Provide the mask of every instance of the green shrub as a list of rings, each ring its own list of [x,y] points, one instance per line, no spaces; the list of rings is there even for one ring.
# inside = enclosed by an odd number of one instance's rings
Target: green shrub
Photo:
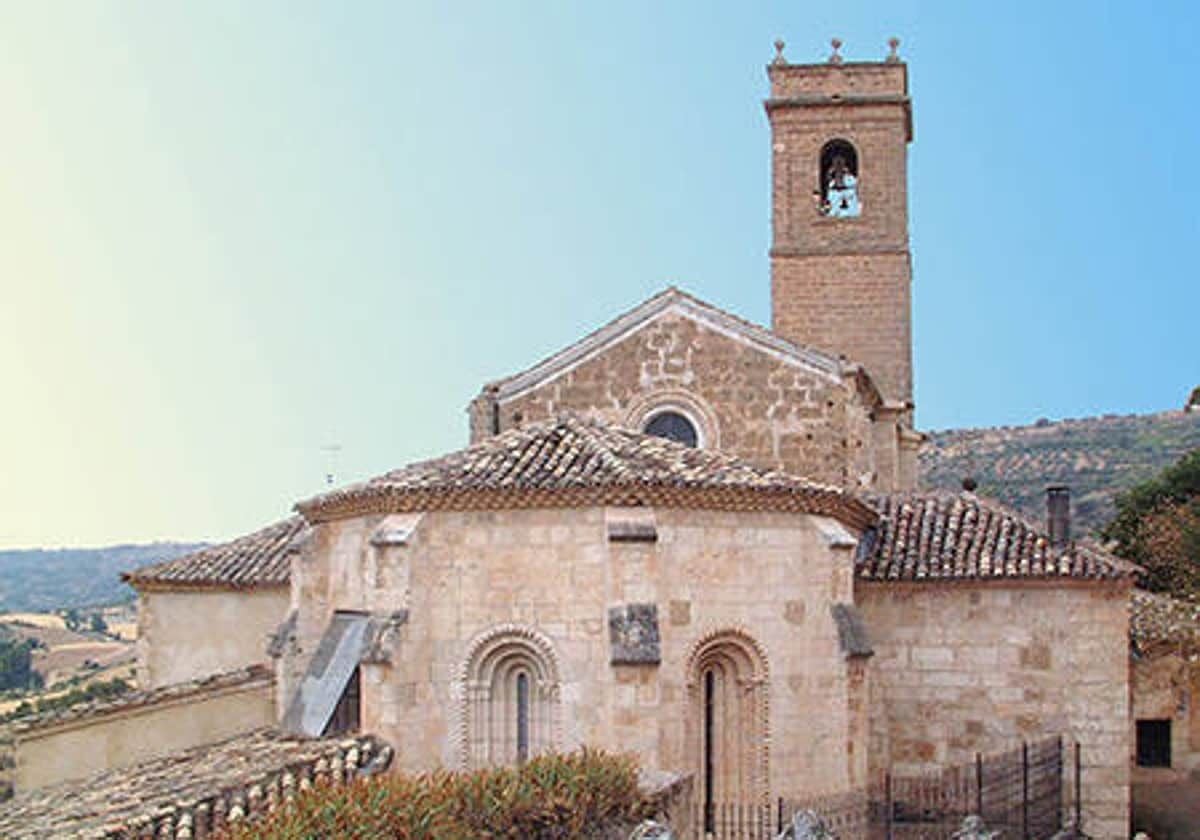
[[[387,775],[359,781],[349,785],[321,785],[297,797],[294,802],[262,820],[225,833],[226,840],[444,840],[561,840],[599,836],[598,831],[616,824],[636,822],[650,814],[651,806],[638,791],[636,766],[632,758],[585,749],[571,754],[538,756],[519,768],[498,768],[465,773],[438,772],[420,775]]]

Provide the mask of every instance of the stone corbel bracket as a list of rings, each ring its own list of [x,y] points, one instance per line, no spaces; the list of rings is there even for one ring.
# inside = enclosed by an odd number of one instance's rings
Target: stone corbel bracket
[[[376,548],[383,548],[407,546],[413,539],[423,517],[422,513],[414,514],[398,514],[389,516],[383,521],[370,538],[370,544]]]
[[[839,646],[846,659],[872,657],[874,653],[864,621],[857,607],[851,604],[837,603],[831,605],[831,613],[838,632]]]
[[[392,664],[392,654],[395,647],[394,643],[402,627],[408,622],[409,612],[406,608],[386,614],[370,616],[365,635],[364,649],[360,659],[360,664],[375,664],[388,665]]]
[[[658,535],[654,508],[610,508],[606,510],[605,523],[608,542],[619,543],[657,543]]]
[[[296,628],[298,617],[298,610],[292,610],[285,619],[268,638],[266,653],[272,659],[277,659],[297,652],[297,643]]]

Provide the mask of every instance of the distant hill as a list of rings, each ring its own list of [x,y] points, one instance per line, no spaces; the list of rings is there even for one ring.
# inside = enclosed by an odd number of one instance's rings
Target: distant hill
[[[1037,523],[1045,519],[1045,486],[1064,483],[1072,489],[1075,536],[1088,536],[1112,518],[1116,493],[1151,477],[1189,451],[1200,448],[1200,410],[1121,416],[1111,415],[1089,418],[1038,422],[1029,426],[952,430],[932,433],[920,454],[921,479],[926,488],[959,490],[964,476],[973,476],[979,484],[978,492],[1013,506]]]
[[[133,591],[119,580],[120,574],[133,568],[178,556],[202,548],[204,543],[163,543],[124,545],[91,549],[36,549],[0,550],[0,612],[35,612],[116,602],[133,598]]]

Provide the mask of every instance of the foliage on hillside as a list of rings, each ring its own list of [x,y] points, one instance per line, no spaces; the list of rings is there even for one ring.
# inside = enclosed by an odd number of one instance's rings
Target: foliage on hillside
[[[1137,485],[1117,498],[1117,514],[1102,532],[1103,537],[1115,542],[1117,553],[1142,565],[1147,571],[1143,584],[1147,589],[1200,600],[1200,448],[1182,458],[1153,479]]]
[[[519,838],[531,840],[602,837],[600,830],[636,822],[649,814],[650,806],[639,793],[636,768],[633,759],[585,749],[574,754],[538,756],[519,768],[498,768],[466,773],[436,773],[424,775],[389,775],[363,780],[347,786],[321,786],[297,797],[294,803],[259,822],[226,833],[225,840],[317,840],[486,840],[490,838]]]
[[[1053,422],[1042,421],[1030,426],[933,432],[920,453],[921,479],[926,488],[959,491],[963,477],[970,475],[978,481],[979,493],[1011,505],[1036,523],[1045,520],[1045,486],[1062,483],[1072,488],[1075,535],[1088,536],[1102,528],[1116,513],[1115,499],[1118,493],[1150,479],[1190,451],[1200,447],[1200,411],[1171,411],[1148,415],[1110,416]]]
[[[35,690],[42,687],[42,678],[32,667],[32,651],[36,646],[36,642],[30,639],[18,638],[0,628],[0,691],[19,690]]]
[[[203,547],[201,543],[155,543],[142,545],[124,545],[92,549],[25,549],[0,551],[0,612],[38,612],[128,601],[133,598],[133,591],[119,579],[121,573],[139,567],[185,554]]]
[[[5,723],[29,716],[98,700],[108,700],[130,691],[133,687],[130,683],[118,677],[107,680],[100,680],[81,687],[74,687],[63,694],[23,701],[11,711],[0,716],[0,721]]]

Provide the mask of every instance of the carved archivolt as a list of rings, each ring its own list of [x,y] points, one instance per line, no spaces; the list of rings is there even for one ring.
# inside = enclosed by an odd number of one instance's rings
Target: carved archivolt
[[[455,693],[459,700],[460,722],[460,759],[463,767],[470,768],[513,763],[525,757],[557,748],[561,743],[561,681],[559,660],[549,639],[534,629],[513,624],[506,624],[489,629],[472,641],[460,670]]]
[[[748,676],[765,682],[769,676],[769,661],[763,646],[745,629],[738,626],[732,626],[710,630],[700,637],[691,647],[686,661],[689,683],[693,678],[693,674],[697,674],[707,659],[718,653],[735,653],[751,672]]]
[[[644,394],[635,400],[626,411],[625,426],[640,432],[655,415],[669,411],[676,412],[687,418],[697,430],[699,439],[698,444],[699,448],[720,449],[719,426],[715,412],[702,400],[688,390],[674,389],[660,389]]]
[[[733,627],[708,632],[694,643],[687,658],[685,675],[688,699],[686,742],[701,786],[698,792],[702,802],[763,803],[769,801],[769,662],[763,647],[745,629]],[[706,767],[712,764],[713,791],[708,792]],[[705,727],[711,723],[714,737],[705,739]]]

